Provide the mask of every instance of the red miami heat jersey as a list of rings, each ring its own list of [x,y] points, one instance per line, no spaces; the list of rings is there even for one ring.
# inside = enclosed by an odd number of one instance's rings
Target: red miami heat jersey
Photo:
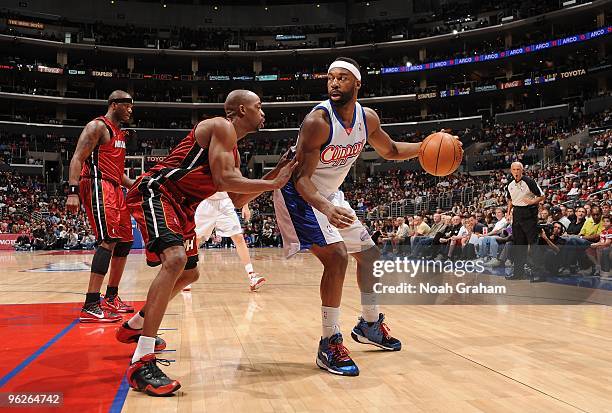
[[[93,179],[104,179],[117,184],[121,184],[124,171],[126,151],[125,132],[118,127],[103,115],[95,119],[104,122],[110,134],[110,141],[106,143],[97,145],[88,159],[84,162],[81,173],[81,177],[85,177]]]
[[[149,189],[162,189],[174,196],[174,201],[189,208],[195,208],[203,200],[217,192],[213,180],[209,162],[209,148],[202,148],[197,142],[195,136],[196,125],[190,132],[171,152],[165,159],[146,172],[152,179],[146,183]],[[239,165],[238,151],[236,145],[233,150],[236,167]],[[142,191],[148,188],[138,188]]]

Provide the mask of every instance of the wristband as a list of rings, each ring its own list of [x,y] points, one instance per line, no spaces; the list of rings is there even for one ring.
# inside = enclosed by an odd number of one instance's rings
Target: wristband
[[[79,186],[77,185],[69,185],[68,190],[68,195],[79,195]]]

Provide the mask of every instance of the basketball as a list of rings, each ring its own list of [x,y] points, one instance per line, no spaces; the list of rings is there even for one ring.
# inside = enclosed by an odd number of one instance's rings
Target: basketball
[[[462,160],[462,148],[459,141],[450,134],[442,132],[438,132],[430,135],[423,141],[419,153],[419,162],[423,169],[430,174],[436,176],[446,176],[454,172],[458,167]]]

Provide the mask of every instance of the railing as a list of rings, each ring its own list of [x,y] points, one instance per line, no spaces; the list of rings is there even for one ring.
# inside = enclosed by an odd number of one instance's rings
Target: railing
[[[476,192],[474,187],[468,187],[456,190],[451,190],[435,195],[421,195],[417,196],[413,199],[407,199],[399,201],[393,201],[388,204],[381,205],[370,211],[357,211],[357,217],[361,219],[381,219],[401,217],[418,214],[431,212],[437,209],[449,210],[454,204],[458,203],[467,204],[473,202],[474,197]]]

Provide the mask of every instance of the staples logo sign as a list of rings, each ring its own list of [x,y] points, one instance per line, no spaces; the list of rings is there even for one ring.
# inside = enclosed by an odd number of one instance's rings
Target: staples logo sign
[[[363,141],[350,145],[343,146],[339,145],[331,145],[327,147],[321,152],[320,159],[321,163],[333,166],[341,166],[346,164],[350,158],[354,158],[358,156],[362,150],[365,142]]]

